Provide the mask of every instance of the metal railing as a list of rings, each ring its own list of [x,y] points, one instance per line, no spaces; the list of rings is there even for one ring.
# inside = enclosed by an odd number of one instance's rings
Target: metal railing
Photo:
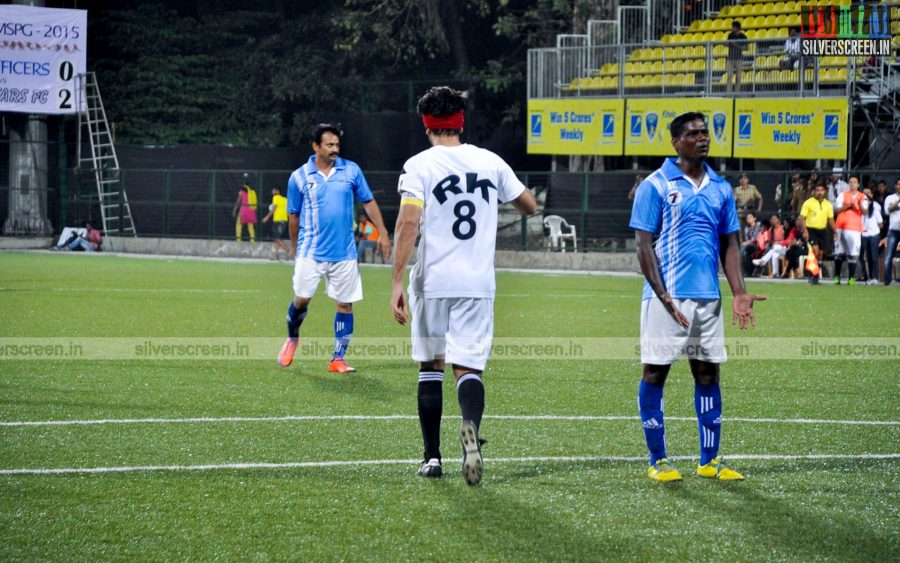
[[[802,97],[849,97],[852,79],[857,76],[862,61],[849,57],[806,57],[792,63],[784,54],[784,38],[735,42],[713,41],[687,43],[633,44],[534,49],[528,51],[527,95],[529,99],[540,98],[589,97],[600,98],[675,96],[717,96],[752,97],[760,95]],[[727,68],[729,46],[741,45],[741,88],[730,92],[726,80],[734,81]]]

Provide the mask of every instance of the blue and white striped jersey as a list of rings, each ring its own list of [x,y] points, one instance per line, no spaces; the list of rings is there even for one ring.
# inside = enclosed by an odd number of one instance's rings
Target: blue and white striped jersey
[[[352,161],[337,158],[331,174],[327,178],[315,167],[316,156],[312,155],[306,164],[294,171],[289,178],[287,192],[289,214],[298,215],[299,227],[297,246],[297,256],[310,258],[322,262],[335,262],[356,259],[357,254],[353,231],[354,215],[354,199],[363,203],[373,200],[373,195],[359,166]]]
[[[734,200],[733,187],[705,163],[706,176],[698,188],[677,166],[675,158],[667,158],[661,167],[649,176],[637,189],[629,227],[656,235],[654,247],[664,285],[672,297],[680,299],[719,299],[718,267],[720,250],[719,236],[739,231],[739,223]],[[653,298],[653,290],[645,280],[642,300]]]

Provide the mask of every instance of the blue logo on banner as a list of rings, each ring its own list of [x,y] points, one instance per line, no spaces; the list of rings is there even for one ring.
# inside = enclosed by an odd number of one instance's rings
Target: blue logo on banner
[[[839,114],[824,114],[824,140],[837,140],[839,131]]]
[[[531,114],[531,137],[538,137],[542,136],[542,114]]]
[[[658,116],[655,112],[651,112],[646,114],[646,122],[647,138],[652,141],[654,138],[657,130],[658,120]]]
[[[738,139],[751,139],[752,128],[751,127],[752,122],[750,114],[740,114],[738,117]]]
[[[724,137],[726,121],[726,116],[723,112],[718,112],[713,115],[713,130],[715,138],[717,142],[722,142]]]
[[[632,115],[631,118],[630,137],[640,137],[642,128],[642,115]]]
[[[608,113],[603,113],[603,128],[602,133],[603,137],[613,137],[615,128],[615,118],[614,114]]]

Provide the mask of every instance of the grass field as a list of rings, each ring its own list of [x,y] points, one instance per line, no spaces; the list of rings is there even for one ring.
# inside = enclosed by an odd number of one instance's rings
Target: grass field
[[[723,367],[723,454],[748,477],[745,482],[711,483],[693,475],[697,445],[692,382],[684,360],[675,365],[667,387],[668,442],[686,479],[676,486],[660,486],[646,479],[645,447],[635,405],[640,362],[624,353],[577,360],[560,353],[525,359],[493,358],[486,373],[485,476],[481,486],[468,488],[459,472],[458,411],[450,377],[445,383],[444,479],[433,481],[414,477],[422,447],[416,415],[416,366],[398,354],[350,359],[360,372],[349,376],[325,373],[326,358],[303,359],[285,371],[273,361],[283,336],[291,270],[287,265],[52,254],[2,253],[0,261],[0,343],[72,339],[101,351],[91,359],[0,357],[0,560],[132,560],[137,559],[464,560],[889,560],[900,556],[900,358],[889,357],[797,359],[786,343],[783,357],[733,359]],[[499,272],[495,328],[498,342],[569,339],[590,343],[637,342],[640,278]],[[750,283],[751,289],[770,298],[758,306],[758,328],[739,336],[771,345],[785,338],[807,341],[830,338],[863,343],[900,341],[900,295],[895,288]],[[389,310],[389,269],[363,268],[366,299],[356,306],[356,342],[402,342],[408,330],[393,323]],[[194,343],[247,340],[253,359],[104,357],[110,343],[166,342],[175,337]],[[334,309],[321,292],[303,327],[304,338],[330,339]]]

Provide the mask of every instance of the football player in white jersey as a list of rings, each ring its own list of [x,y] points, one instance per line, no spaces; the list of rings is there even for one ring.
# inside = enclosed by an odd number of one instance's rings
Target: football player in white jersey
[[[417,109],[432,147],[407,160],[397,186],[402,200],[396,227],[391,305],[394,317],[402,325],[411,319],[412,358],[419,362],[418,411],[424,444],[424,460],[417,474],[424,477],[441,477],[440,428],[442,409],[442,384],[446,362],[452,364],[463,421],[459,430],[463,451],[463,474],[469,486],[479,484],[482,474],[481,441],[478,434],[484,407],[484,389],[482,376],[490,351],[493,330],[494,268],[498,204],[509,202],[523,215],[536,212],[535,198],[503,160],[494,153],[459,141],[464,123],[465,95],[448,87],[433,87],[419,100]],[[420,231],[417,259],[410,275],[408,305],[403,289],[406,269]]]

